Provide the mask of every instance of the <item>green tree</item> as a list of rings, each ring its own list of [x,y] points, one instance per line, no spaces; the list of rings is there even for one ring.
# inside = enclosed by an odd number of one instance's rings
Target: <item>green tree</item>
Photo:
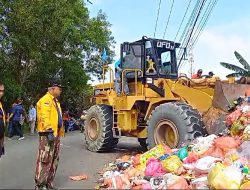
[[[223,62],[219,63],[224,67],[233,71],[235,72],[228,75],[226,76],[229,77],[250,77],[250,66],[244,58],[236,51],[234,53],[239,62],[242,64],[243,68],[239,67],[239,66],[228,63]]]
[[[114,43],[114,40],[111,34],[110,25],[105,14],[101,11],[93,18],[89,17],[89,12],[84,3],[80,0],[32,0],[28,1],[24,0],[0,0],[0,7],[0,78],[6,83],[7,89],[6,99],[11,102],[16,96],[21,95],[32,101],[36,101],[46,90],[48,82],[55,77],[60,78],[66,87],[62,98],[66,105],[81,109],[85,107],[84,100],[88,97],[91,92],[91,88],[87,83],[90,75],[100,76],[101,65],[100,54],[105,47],[109,55],[109,64],[114,54],[111,49]]]

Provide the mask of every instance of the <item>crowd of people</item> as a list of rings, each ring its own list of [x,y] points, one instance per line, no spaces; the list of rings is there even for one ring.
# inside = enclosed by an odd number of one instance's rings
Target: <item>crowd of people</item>
[[[12,105],[11,109],[7,112],[6,117],[7,133],[10,141],[11,140],[12,140],[14,136],[19,136],[18,140],[23,140],[24,138],[23,134],[25,119],[30,131],[30,135],[32,136],[36,134],[37,134],[36,125],[36,123],[37,115],[35,106],[32,104],[29,105],[28,115],[23,105],[23,99],[19,97]],[[64,112],[63,113],[63,121],[66,134],[69,131],[81,130],[82,133],[82,131],[83,123],[79,123],[81,122],[68,113],[70,112],[68,110]],[[81,116],[83,116],[87,113],[84,110]]]
[[[24,120],[26,120],[29,126],[31,136],[35,134],[36,114],[36,110],[34,106],[34,105],[31,104],[29,107],[28,116],[23,105],[23,100],[20,96],[12,105],[11,109],[7,112],[6,119],[6,123],[8,127],[8,136],[10,141],[15,135],[19,136],[19,139],[17,140],[22,140],[24,139],[23,132]]]
[[[10,140],[15,135],[19,136],[18,140],[24,140],[23,129],[24,119],[29,123],[30,133],[32,136],[36,132],[38,133],[39,143],[35,175],[35,189],[54,189],[53,182],[57,168],[59,160],[60,138],[64,136],[65,131],[63,122],[70,127],[70,123],[73,119],[68,112],[62,115],[62,110],[58,98],[62,92],[62,88],[63,88],[59,82],[51,82],[48,87],[48,92],[36,103],[36,109],[34,105],[30,105],[29,108],[28,114],[27,114],[23,105],[23,99],[19,98],[13,103],[11,109],[6,113],[2,105],[1,100],[4,94],[5,90],[4,84],[0,81],[0,157],[5,154],[4,142],[5,132],[5,128],[9,129],[7,132]],[[83,112],[81,119],[84,119],[85,112]]]

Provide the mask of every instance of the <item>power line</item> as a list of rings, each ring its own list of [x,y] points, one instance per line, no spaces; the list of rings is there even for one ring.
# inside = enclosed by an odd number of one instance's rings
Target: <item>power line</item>
[[[185,29],[184,29],[179,41],[182,41],[185,35],[186,36],[187,36],[187,32],[188,28],[191,24],[191,23],[194,18],[194,16],[198,9],[199,5],[201,2],[202,1],[197,1],[191,14],[187,23],[185,27]]]
[[[158,21],[160,10],[161,4],[161,0],[159,2],[159,3],[157,15],[156,21],[155,25],[154,36],[155,37],[157,27]]]
[[[168,26],[170,19],[173,7],[175,0],[173,0],[171,6],[170,11],[167,22],[164,32],[163,38],[164,40],[165,36]]]
[[[202,25],[200,30],[199,31],[199,32],[193,42],[193,44],[191,44],[189,49],[191,50],[197,42],[199,38],[207,23],[209,19],[209,16],[210,18],[212,12],[216,5],[218,1],[219,0],[214,0],[213,4],[212,4],[210,9],[209,12],[208,12],[206,17]]]
[[[188,4],[183,17],[181,21],[180,25],[175,36],[174,41],[175,42],[178,35],[182,26],[185,19],[190,6],[192,0],[189,0]],[[166,61],[168,59],[169,55],[168,55],[165,60]]]
[[[194,29],[200,15],[206,1],[207,0],[203,0],[197,16],[196,17],[196,18],[192,27],[191,30],[187,43],[185,48],[187,48],[192,36]],[[178,69],[180,65],[185,53],[185,51],[184,51],[179,62],[178,67]]]
[[[197,13],[199,9],[200,6],[201,8],[201,2],[203,1],[199,0],[198,0],[195,5],[191,14],[183,32],[179,40],[179,41],[182,45],[186,44],[186,42],[188,38],[189,32],[190,34],[190,29],[192,26]],[[186,50],[182,49],[179,49],[178,56],[177,56],[180,60],[181,54],[182,52]]]
[[[189,2],[187,6],[186,10],[183,17],[179,27],[178,29],[175,37],[174,40],[175,41],[179,33],[181,28],[184,21],[189,8],[192,0],[189,0]]]
[[[189,0],[189,2],[186,9],[183,17],[179,27],[175,36],[174,41],[174,43],[178,35],[184,21],[189,8],[192,0]],[[169,58],[169,54],[168,54],[165,60],[165,61]]]
[[[206,8],[203,15],[200,20],[199,24],[197,26],[193,36],[192,37],[191,41],[194,41],[192,40],[196,37],[202,26],[206,16],[207,16],[207,14],[209,11],[210,6],[212,2],[211,0],[209,2],[209,3]]]

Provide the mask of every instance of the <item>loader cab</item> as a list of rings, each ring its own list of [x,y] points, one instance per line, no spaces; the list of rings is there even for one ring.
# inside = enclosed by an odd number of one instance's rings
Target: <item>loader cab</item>
[[[141,40],[131,43],[126,42],[121,45],[121,65],[122,69],[142,69],[143,75],[138,74],[137,77],[142,80],[148,78],[156,79],[158,78],[177,79],[178,75],[177,68],[176,54],[176,50],[181,44],[166,40],[155,39],[143,37]],[[126,74],[126,78],[135,78],[135,73],[131,71]]]

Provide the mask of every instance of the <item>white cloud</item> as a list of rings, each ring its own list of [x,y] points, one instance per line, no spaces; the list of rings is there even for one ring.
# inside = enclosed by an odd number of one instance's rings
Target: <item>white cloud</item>
[[[233,22],[226,25],[209,28],[203,32],[194,50],[194,61],[195,61],[194,65],[196,70],[202,68],[205,74],[212,71],[217,75],[223,78],[228,74],[232,72],[226,69],[219,64],[219,62],[227,62],[241,66],[237,60],[234,55],[234,51],[238,51],[246,60],[250,62],[250,57],[249,53],[250,45],[250,39],[247,33],[250,29],[249,25],[245,25],[246,21],[241,21],[237,22]],[[187,62],[184,67],[180,70],[184,71],[189,68],[189,64]]]

